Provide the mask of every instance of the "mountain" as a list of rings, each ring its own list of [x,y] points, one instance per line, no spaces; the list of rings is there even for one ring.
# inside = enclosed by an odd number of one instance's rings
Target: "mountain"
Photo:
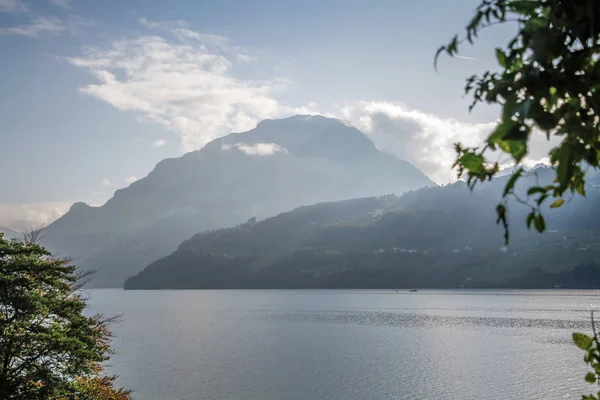
[[[0,227],[0,232],[4,234],[4,238],[7,239],[21,239],[23,235],[19,232],[13,230],[7,227],[1,226]]]
[[[181,157],[161,161],[148,176],[115,193],[107,203],[100,207],[91,207],[84,203],[75,203],[64,216],[47,227],[43,243],[52,250],[76,258],[81,268],[98,270],[91,283],[95,287],[120,287],[127,277],[135,274],[151,262],[173,252],[181,242],[197,232],[239,224],[253,217],[261,219],[304,205],[391,193],[399,193],[435,184],[411,164],[379,151],[362,132],[338,120],[317,116],[296,116],[284,119],[261,121],[254,130],[229,135],[211,142],[200,150],[188,153]]]
[[[125,289],[158,289],[169,288],[192,289],[233,288],[404,288],[417,287],[448,288],[465,286],[476,287],[515,287],[533,285],[536,278],[540,282],[575,282],[575,278],[589,273],[561,274],[579,265],[600,261],[600,179],[596,176],[588,182],[588,198],[574,198],[571,203],[558,209],[545,211],[548,229],[542,236],[525,228],[525,216],[531,209],[513,201],[509,205],[509,220],[511,231],[511,244],[505,248],[502,228],[496,225],[495,206],[500,199],[507,176],[478,186],[471,193],[464,182],[412,191],[400,197],[393,195],[319,204],[296,209],[259,222],[252,221],[230,228],[201,233],[182,243],[174,253],[152,263],[139,274],[128,279]],[[537,182],[544,184],[551,182],[555,172],[548,168],[541,168],[518,185],[517,193],[524,198],[524,189]]]

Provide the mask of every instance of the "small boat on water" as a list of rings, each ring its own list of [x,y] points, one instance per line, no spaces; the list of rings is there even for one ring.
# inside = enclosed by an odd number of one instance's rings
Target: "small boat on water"
[[[414,293],[414,292],[418,292],[418,290],[416,289],[410,289],[409,292]]]

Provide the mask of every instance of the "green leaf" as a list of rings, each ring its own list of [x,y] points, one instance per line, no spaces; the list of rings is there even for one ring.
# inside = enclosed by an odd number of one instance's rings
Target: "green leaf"
[[[578,194],[585,197],[586,196],[585,189],[585,185],[583,180],[580,180],[576,183],[575,188]]]
[[[556,127],[558,121],[555,115],[547,112],[542,112],[533,117],[536,123],[542,130],[547,131],[548,131]]]
[[[436,52],[434,59],[434,68],[437,72],[437,63],[439,56],[442,52],[446,50],[446,46],[441,46]]]
[[[455,37],[447,47],[446,50],[449,55],[452,56],[457,52],[457,37]]]
[[[506,218],[506,208],[503,204],[499,204],[496,208],[497,214],[497,219],[496,223],[498,224],[502,223],[504,230],[505,245],[508,245],[509,241],[509,235],[508,224]]]
[[[531,225],[535,218],[535,211],[534,213],[533,211],[529,213],[527,217],[527,226],[529,230],[531,226]]]
[[[527,100],[521,103],[519,107],[518,111],[521,117],[521,118],[525,118],[528,116],[531,105],[532,104],[531,99],[527,99]]]
[[[534,12],[538,5],[538,2],[533,1],[529,0],[522,0],[518,1],[511,1],[507,3],[508,8],[517,13],[525,15],[528,15]]]
[[[593,373],[592,372],[588,372],[585,377],[585,381],[592,384],[596,382],[596,375]]]
[[[505,220],[506,212],[506,208],[504,205],[500,204],[496,207],[498,217],[497,219],[497,223],[504,222]]]
[[[505,104],[504,102],[502,113],[502,119],[504,123],[506,123],[510,121],[516,110],[517,100],[517,99],[516,95],[511,93],[507,98],[506,96]]]
[[[504,197],[512,190],[516,182],[521,176],[523,172],[523,168],[520,168],[516,171],[515,171],[507,183],[504,189],[503,196]]]
[[[495,150],[495,144],[501,144],[504,140],[509,131],[516,127],[517,123],[513,121],[508,121],[499,124],[494,131],[488,138],[488,143],[493,150]]]
[[[510,153],[515,161],[515,162],[519,163],[524,158],[527,153],[527,141],[525,140],[521,140],[519,141],[511,141],[507,142],[508,144],[509,149]]]
[[[463,167],[471,171],[476,172],[483,170],[484,159],[482,155],[479,155],[472,152],[467,152],[461,156],[458,161]]]
[[[468,29],[473,31],[473,32],[477,37],[476,32],[477,28],[484,14],[482,13],[484,12],[479,11],[473,19],[469,25]]]
[[[577,347],[578,347],[583,350],[588,350],[592,347],[593,343],[593,339],[586,335],[581,333],[573,333],[572,338],[573,336],[573,341]]]
[[[573,168],[572,164],[573,156],[571,149],[568,148],[563,145],[557,151],[558,166],[557,167],[557,174],[558,180],[562,187],[566,187],[572,175]]]
[[[529,129],[520,124],[515,122],[509,128],[507,132],[503,138],[507,141],[520,141],[524,142],[527,140],[529,133]]]
[[[506,68],[506,55],[502,49],[498,48],[496,48],[496,55],[498,62],[502,67]]]
[[[564,203],[565,201],[562,199],[556,199],[550,206],[550,208],[557,208],[561,207]]]
[[[536,229],[539,233],[542,233],[545,229],[545,221],[542,215],[540,214],[541,215],[537,215],[534,220],[534,225]]]

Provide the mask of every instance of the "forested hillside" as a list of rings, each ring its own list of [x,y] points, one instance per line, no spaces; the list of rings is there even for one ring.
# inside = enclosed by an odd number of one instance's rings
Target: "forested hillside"
[[[398,197],[393,195],[321,204],[299,208],[259,222],[252,220],[232,228],[201,233],[182,243],[176,252],[151,264],[141,273],[127,281],[126,288],[332,288],[459,287],[534,286],[538,284],[530,279],[534,270],[552,274],[570,270],[575,266],[600,260],[600,195],[597,177],[590,178],[587,199],[575,198],[571,204],[547,213],[548,233],[541,235],[527,230],[523,222],[529,208],[515,202],[509,204],[510,215],[511,243],[504,247],[503,229],[497,225],[494,206],[508,176],[481,186],[471,193],[462,181],[448,186],[421,189]],[[521,183],[525,186],[533,181],[543,182],[551,177],[553,170],[539,168]],[[559,282],[552,275],[547,281]]]

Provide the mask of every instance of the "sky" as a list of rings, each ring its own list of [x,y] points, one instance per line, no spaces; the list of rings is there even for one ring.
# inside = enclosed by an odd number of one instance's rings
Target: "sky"
[[[366,133],[381,150],[410,161],[440,185],[457,179],[451,168],[454,158],[453,142],[475,145],[492,129],[499,114],[497,107],[479,106],[468,112],[469,98],[462,96],[466,77],[496,68],[494,48],[504,45],[516,27],[501,26],[482,33],[476,45],[460,48],[459,58],[441,57],[437,73],[432,62],[437,48],[463,29],[480,1],[476,0],[371,0],[306,0],[302,1],[276,0],[165,1],[129,0],[0,0],[0,171],[0,225],[20,230],[53,221],[77,201],[100,206],[118,190],[147,175],[158,161],[199,149],[211,140],[230,133],[252,129],[260,120],[300,114],[320,114],[346,120]],[[545,158],[550,146],[541,135],[534,138],[528,162],[534,163]]]

